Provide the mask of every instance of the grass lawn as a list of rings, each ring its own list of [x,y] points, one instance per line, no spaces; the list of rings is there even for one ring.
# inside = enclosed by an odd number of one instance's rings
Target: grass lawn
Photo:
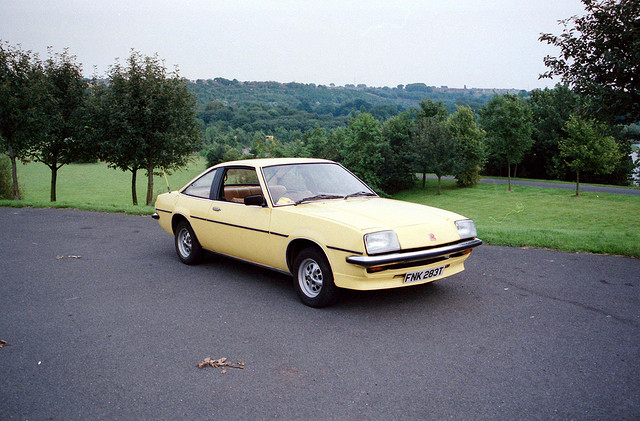
[[[137,193],[139,206],[132,206],[131,183],[131,172],[125,172],[109,168],[104,163],[90,164],[75,164],[63,166],[58,172],[57,189],[57,202],[50,202],[50,169],[43,164],[39,163],[30,163],[25,165],[18,164],[18,177],[23,200],[17,203],[5,200],[0,200],[0,206],[67,207],[94,211],[121,212],[138,215],[148,215],[154,212],[153,206],[144,206],[146,195],[147,179],[144,171],[137,171]],[[194,161],[184,169],[167,176],[171,188],[177,190],[207,168],[204,158],[196,157]],[[157,195],[168,190],[163,176],[154,176],[154,202]]]
[[[396,194],[394,198],[442,208],[456,212],[472,219],[476,222],[479,237],[490,244],[522,247],[526,246],[548,248],[566,251],[580,251],[640,257],[640,197],[636,196],[583,192],[577,198],[571,190],[512,186],[513,192],[507,192],[505,185],[489,184],[480,184],[475,187],[463,189],[456,187],[455,181],[443,181],[443,195],[437,196],[437,180],[428,180],[425,190],[419,187]]]
[[[433,206],[457,212],[474,220],[478,229],[479,237],[488,243],[498,245],[539,247],[570,251],[580,251],[640,257],[640,196],[623,195],[583,192],[576,198],[572,190],[513,186],[513,192],[506,192],[506,185],[480,184],[473,188],[458,188],[454,181],[442,180],[442,195],[436,195],[437,180],[427,180],[426,189],[419,187],[396,194],[394,198]],[[50,170],[42,164],[31,163],[17,167],[24,201],[18,202],[0,200],[0,206],[69,207],[87,210],[149,215],[153,212],[153,207],[131,205],[131,173],[108,168],[105,164],[75,164],[62,167],[59,172],[57,190],[58,202],[49,202]],[[189,166],[168,176],[170,186],[177,190],[206,168],[204,159],[197,157]],[[146,178],[143,171],[138,171],[138,202],[144,204],[146,193]],[[155,176],[154,181],[154,195],[165,192],[167,187],[163,176]]]

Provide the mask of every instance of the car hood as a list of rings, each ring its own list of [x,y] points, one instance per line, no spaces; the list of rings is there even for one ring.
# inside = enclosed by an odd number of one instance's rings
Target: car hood
[[[393,230],[397,233],[403,249],[422,247],[447,243],[460,240],[454,221],[466,218],[455,213],[433,207],[407,202],[381,198],[351,198],[346,200],[331,200],[303,203],[297,206],[287,207],[289,211],[334,221],[361,231],[365,233],[386,230]]]

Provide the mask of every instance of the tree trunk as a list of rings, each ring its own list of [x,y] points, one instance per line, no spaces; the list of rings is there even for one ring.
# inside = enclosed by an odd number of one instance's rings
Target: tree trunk
[[[422,187],[424,190],[426,183],[426,171],[423,171],[422,176]]]
[[[511,177],[510,166],[509,161],[507,166],[508,168],[508,191],[512,191],[511,186]]]
[[[57,174],[58,168],[55,164],[53,167],[50,167],[51,171],[51,175],[50,194],[50,201],[52,202],[56,202],[56,192]]]
[[[149,206],[153,205],[153,175],[154,169],[154,167],[147,168],[147,173],[148,181],[147,186],[146,205]]]
[[[438,187],[437,194],[440,195],[441,193],[441,175],[437,175],[438,179]]]
[[[14,197],[14,200],[19,201],[21,199],[18,182],[17,171],[16,157],[10,144],[8,144],[8,148],[9,156],[11,161],[12,169],[12,177]]]
[[[580,196],[579,195],[579,170],[577,170],[576,181],[576,197]]]
[[[138,205],[136,187],[137,169],[132,169],[132,183],[131,187],[132,191],[132,197],[133,205],[136,206]]]

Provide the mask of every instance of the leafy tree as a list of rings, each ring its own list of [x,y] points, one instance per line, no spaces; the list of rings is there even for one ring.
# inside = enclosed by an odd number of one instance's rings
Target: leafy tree
[[[482,130],[478,128],[474,120],[474,114],[470,107],[462,106],[457,106],[457,111],[448,117],[447,124],[455,143],[455,152],[456,168],[455,175],[458,185],[464,187],[476,185],[480,178],[479,173],[486,160],[486,155],[485,146],[483,142],[486,133]]]
[[[214,142],[206,147],[208,148],[203,151],[203,155],[207,162],[207,168],[218,164],[224,162],[224,156],[226,152],[231,148],[227,145]]]
[[[526,176],[534,178],[564,178],[566,167],[558,165],[558,159],[559,153],[558,144],[566,135],[565,130],[566,124],[572,114],[580,109],[582,102],[579,97],[565,85],[558,85],[552,89],[547,88],[543,90],[537,89],[530,92],[530,96],[527,101],[531,110],[532,118],[532,134],[533,144],[531,150],[523,157],[522,167],[526,172]]]
[[[50,50],[50,57],[44,64],[44,79],[42,77],[44,97],[40,104],[43,110],[42,119],[45,123],[43,133],[31,143],[29,150],[29,157],[36,161],[44,163],[51,171],[50,198],[52,202],[56,202],[56,187],[58,170],[65,165],[83,159],[88,158],[91,152],[85,139],[86,133],[85,127],[87,123],[86,108],[88,93],[87,89],[88,85],[81,74],[81,65],[76,62],[76,57],[69,54],[66,48],[63,53],[53,54]]]
[[[612,136],[606,136],[604,127],[594,120],[586,120],[576,115],[572,115],[566,125],[567,137],[561,141],[559,145],[560,155],[568,167],[572,169],[576,174],[576,196],[579,196],[579,191],[580,173],[583,171],[590,171],[601,174],[612,172],[620,158],[620,156],[616,142]]]
[[[327,131],[323,128],[317,125],[313,130],[306,132],[303,136],[303,142],[306,148],[309,157],[329,159],[330,154],[328,150],[329,148]]]
[[[17,159],[26,159],[26,153],[32,140],[38,136],[42,130],[40,114],[41,112],[40,105],[42,98],[41,82],[42,78],[42,64],[32,52],[10,46],[7,42],[0,41],[0,151],[10,158],[14,201],[21,199],[17,174]]]
[[[344,142],[344,153],[343,162],[346,166],[366,183],[374,189],[380,191],[380,186],[379,169],[383,161],[382,153],[382,142],[380,122],[368,113],[361,113],[356,117],[352,118],[349,123]]]
[[[480,124],[487,133],[487,144],[490,155],[507,164],[508,184],[508,191],[511,191],[511,165],[521,162],[526,152],[530,149],[532,144],[531,131],[531,117],[530,110],[526,103],[513,94],[495,95],[480,111]]]
[[[380,173],[381,187],[384,191],[391,194],[409,187],[414,183],[415,177],[411,160],[411,132],[413,125],[412,114],[410,110],[397,116],[389,118],[382,126],[381,130],[383,139],[385,139],[383,146],[382,154],[384,159],[379,172]]]
[[[435,118],[440,121],[444,121],[448,117],[449,113],[445,104],[441,101],[435,101],[431,99],[427,99],[420,102],[419,107],[417,111],[417,118]]]
[[[445,120],[437,117],[422,117],[418,119],[413,134],[412,149],[415,153],[414,160],[421,171],[423,175],[423,187],[425,186],[426,172],[430,171],[436,174],[438,178],[438,194],[441,194],[441,178],[443,175],[452,174],[456,171],[456,158],[455,154],[456,144],[454,139]]]
[[[564,27],[563,33],[559,36],[547,33],[541,34],[540,41],[560,48],[561,52],[559,56],[546,56],[543,61],[550,70],[542,74],[541,78],[561,77],[562,82],[568,84],[579,93],[592,97],[591,108],[603,119],[610,121],[619,119],[623,122],[640,122],[640,80],[637,75],[640,68],[640,3],[636,0],[583,0],[587,14],[583,16],[574,16],[560,21]]]
[[[97,119],[101,123],[96,131],[96,137],[100,140],[102,157],[112,167],[132,172],[132,202],[137,205],[137,198],[135,186],[137,170],[145,169],[148,178],[146,204],[151,206],[153,198],[153,180],[154,170],[160,167],[170,170],[183,166],[200,144],[200,129],[195,117],[195,99],[188,90],[186,83],[177,72],[168,73],[158,56],[149,57],[132,50],[125,67],[117,63],[109,69],[107,86],[98,85],[95,89]]]

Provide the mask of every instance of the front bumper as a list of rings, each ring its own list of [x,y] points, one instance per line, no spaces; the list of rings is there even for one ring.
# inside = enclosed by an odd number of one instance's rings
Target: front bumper
[[[368,268],[376,266],[381,266],[397,264],[408,264],[432,259],[445,258],[452,255],[462,253],[472,249],[482,244],[481,239],[474,239],[450,245],[423,250],[403,253],[399,252],[375,256],[348,256],[345,260],[349,263],[363,267]]]

